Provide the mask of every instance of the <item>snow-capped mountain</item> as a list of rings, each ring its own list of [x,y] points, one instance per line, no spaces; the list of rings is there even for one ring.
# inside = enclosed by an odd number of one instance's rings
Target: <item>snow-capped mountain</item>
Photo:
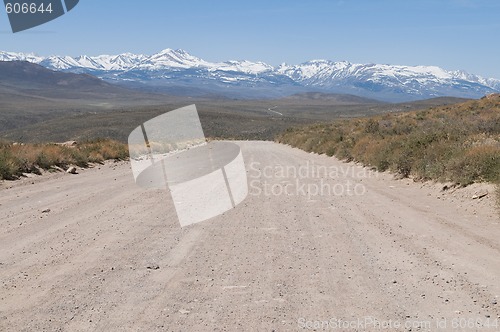
[[[77,57],[65,56],[57,56],[43,57],[32,54],[0,52],[0,61],[26,61],[39,64],[50,69],[60,71],[92,74],[107,81],[145,89],[192,95],[215,94],[231,97],[244,97],[251,98],[274,97],[310,91],[337,93],[347,93],[389,101],[412,100],[443,96],[449,96],[478,98],[486,94],[500,91],[500,80],[482,77],[461,71],[449,71],[433,66],[411,66],[368,64],[354,64],[346,61],[336,62],[325,60],[315,60],[297,65],[289,65],[285,64],[275,67],[262,62],[241,61],[209,62],[192,55],[183,50],[167,49],[153,55],[147,55],[126,53],[118,55],[82,56]]]
[[[278,68],[278,72],[290,77],[303,85],[322,88],[328,90],[342,90],[347,89],[351,92],[367,90],[374,92],[394,91],[415,96],[442,96],[446,95],[457,96],[478,97],[493,90],[500,90],[500,80],[492,79],[487,79],[460,71],[449,71],[433,66],[404,66],[369,64],[354,64],[347,62],[334,62],[322,60],[315,60],[300,65],[292,66],[283,65]]]
[[[80,56],[75,58],[68,56],[52,56],[44,58],[40,61],[35,61],[25,60],[39,64],[49,69],[60,71],[84,71],[88,70],[105,71],[122,71],[138,65],[144,61],[147,57],[143,55],[137,55],[129,53],[116,55],[101,55],[96,57]],[[2,60],[2,52],[0,52],[0,60]]]
[[[26,61],[34,63],[38,63],[44,60],[44,58],[31,53],[30,54],[7,52],[0,51],[0,61]]]

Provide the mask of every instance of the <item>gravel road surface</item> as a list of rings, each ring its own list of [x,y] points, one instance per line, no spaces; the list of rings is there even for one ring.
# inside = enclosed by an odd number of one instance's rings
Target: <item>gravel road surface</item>
[[[481,186],[441,191],[442,185],[415,183],[410,180],[395,180],[391,174],[377,174],[365,168],[269,142],[238,142],[244,155],[249,181],[249,195],[242,204],[220,216],[185,228],[180,228],[172,201],[167,190],[147,190],[135,185],[129,163],[110,163],[75,174],[52,174],[0,184],[0,331],[293,331],[298,330],[385,331],[500,331],[500,227],[491,186]],[[490,194],[478,200],[471,197],[486,191]]]

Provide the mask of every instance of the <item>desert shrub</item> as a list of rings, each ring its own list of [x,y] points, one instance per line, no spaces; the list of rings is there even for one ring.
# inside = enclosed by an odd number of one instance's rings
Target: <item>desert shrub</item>
[[[302,150],[303,149],[308,152],[312,152],[314,147],[316,146],[316,141],[317,139],[313,137],[311,137],[306,140],[302,146]]]
[[[354,158],[352,152],[352,145],[351,143],[346,141],[341,141],[337,146],[337,151],[336,155],[339,159],[344,160],[349,162],[350,161],[354,160]]]
[[[454,142],[450,141],[438,141],[427,146],[426,148],[415,160],[412,171],[413,175],[420,179],[425,180],[433,179],[445,181],[450,180],[447,176],[446,172],[448,160],[452,159],[456,155],[460,153],[461,147]]]
[[[379,123],[379,122],[373,119],[369,119],[364,125],[364,130],[366,133],[373,134],[378,133],[380,128]]]
[[[344,160],[355,160],[375,167],[381,171],[390,170],[405,176],[412,176],[424,180],[432,179],[446,181],[453,181],[466,185],[475,182],[486,181],[491,182],[500,180],[500,101],[483,99],[455,105],[450,105],[414,112],[387,114],[363,119],[341,120],[326,124],[290,129],[279,136],[278,141],[306,150],[338,157]]]
[[[365,159],[361,156],[357,156],[356,158],[368,165],[374,166],[380,171],[385,171],[391,168],[391,158],[396,148],[394,142],[388,139],[386,140],[376,141],[370,140],[370,144],[368,148],[365,153]]]
[[[18,168],[15,164],[14,159],[12,155],[9,150],[1,148],[0,149],[0,179],[4,179],[11,180],[15,179],[18,176],[19,172]]]
[[[477,181],[483,181],[494,182],[500,179],[500,148],[495,146],[477,146],[469,149],[461,155],[456,157],[449,162],[448,168],[451,178],[463,185],[467,185]]]
[[[361,137],[354,146],[352,150],[352,154],[357,158],[361,158],[365,159],[365,162],[371,162],[373,159],[373,153],[374,145],[375,147],[374,141],[371,135]]]
[[[335,151],[336,151],[335,145],[330,145],[326,148],[325,153],[326,155],[331,157],[335,155]]]
[[[89,162],[93,163],[97,163],[101,164],[106,160],[100,152],[95,151],[91,151],[88,156],[88,158]]]
[[[37,158],[35,162],[36,166],[46,170],[54,166],[64,167],[71,163],[70,154],[69,148],[61,146],[53,145],[44,145],[38,146],[37,153]]]
[[[77,146],[71,147],[53,144],[38,144],[16,145],[4,142],[0,142],[0,179],[11,180],[16,179],[24,173],[40,173],[40,169],[48,170],[55,166],[64,168],[71,164],[86,168],[91,163],[99,163],[110,159],[123,160],[128,158],[128,149],[126,144],[111,140],[95,140],[93,141],[85,142]]]
[[[97,162],[110,159],[123,160],[128,158],[128,147],[124,144],[113,140],[99,139],[94,140],[82,143],[78,150],[82,152],[86,157],[86,162]]]

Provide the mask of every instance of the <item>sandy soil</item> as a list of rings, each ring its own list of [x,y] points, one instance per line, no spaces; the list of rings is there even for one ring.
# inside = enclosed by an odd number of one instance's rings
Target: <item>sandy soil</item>
[[[250,194],[241,205],[219,217],[181,229],[167,191],[142,189],[135,185],[128,163],[110,163],[72,175],[59,173],[0,184],[0,331],[292,331],[296,330],[389,331],[500,331],[500,227],[491,187],[482,185],[459,190],[440,191],[443,185],[414,183],[410,180],[394,180],[390,174],[377,174],[360,167],[268,142],[240,142],[248,170]],[[486,191],[491,193],[479,200],[471,197]],[[339,320],[350,327],[338,329]],[[310,174],[294,174],[302,168]],[[458,329],[456,324],[469,324],[473,325]]]

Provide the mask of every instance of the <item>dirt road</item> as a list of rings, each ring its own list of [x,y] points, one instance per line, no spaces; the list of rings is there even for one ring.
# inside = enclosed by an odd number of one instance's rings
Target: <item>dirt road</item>
[[[54,174],[14,183],[1,183],[0,195],[0,331],[292,331],[296,330],[389,331],[500,331],[500,224],[493,208],[493,194],[472,201],[471,196],[484,187],[441,193],[435,185],[424,185],[407,180],[393,180],[390,174],[376,174],[357,166],[272,143],[260,142],[241,142],[249,178],[250,194],[242,204],[219,217],[181,229],[168,193],[160,190],[147,190],[136,187],[128,163],[108,164],[81,172],[77,175]],[[457,324],[469,324],[473,326],[457,329]]]

